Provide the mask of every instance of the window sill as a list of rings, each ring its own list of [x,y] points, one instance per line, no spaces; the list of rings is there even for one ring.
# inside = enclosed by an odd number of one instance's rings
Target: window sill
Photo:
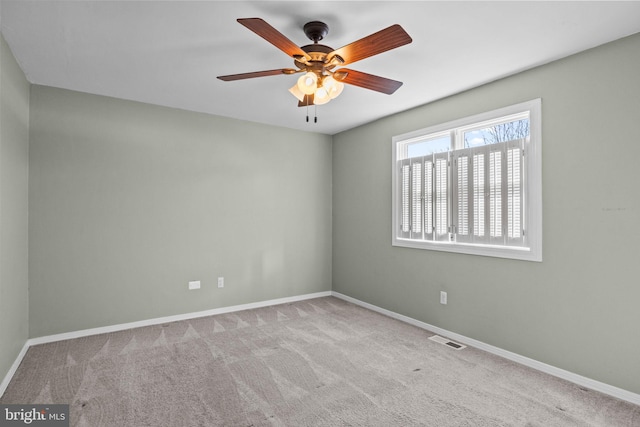
[[[439,242],[394,238],[392,242],[392,246],[427,250],[431,250],[455,253],[512,259],[538,262],[542,262],[542,257],[540,252],[528,247],[517,247],[492,245],[472,244],[466,243],[441,241]]]

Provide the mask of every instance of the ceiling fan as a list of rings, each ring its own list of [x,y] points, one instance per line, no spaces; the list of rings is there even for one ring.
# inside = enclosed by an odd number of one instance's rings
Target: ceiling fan
[[[293,58],[296,68],[286,68],[220,76],[217,78],[226,81],[231,81],[283,74],[287,75],[304,73],[289,91],[299,100],[298,106],[321,105],[340,95],[345,83],[387,94],[392,94],[401,86],[402,82],[346,68],[335,68],[361,60],[410,43],[412,39],[401,26],[396,24],[335,50],[328,46],[317,43],[328,34],[328,25],[319,21],[311,21],[304,25],[303,31],[313,43],[299,47],[268,23],[260,18],[240,18],[238,22]]]

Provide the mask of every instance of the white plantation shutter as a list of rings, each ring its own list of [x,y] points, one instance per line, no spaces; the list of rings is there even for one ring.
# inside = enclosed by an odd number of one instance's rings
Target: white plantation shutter
[[[458,189],[459,191],[457,199],[458,205],[458,216],[457,214],[458,222],[456,232],[460,235],[469,236],[469,209],[470,205],[469,200],[470,193],[469,188],[469,156],[463,156],[458,158],[458,179],[459,185]]]
[[[452,173],[453,181],[453,203],[452,207],[453,225],[453,230],[456,237],[456,241],[467,242],[471,240],[472,202],[472,193],[473,187],[470,157],[470,149],[453,151],[452,158],[453,169]]]
[[[422,239],[423,223],[423,191],[422,158],[412,159],[411,166],[411,238],[418,239]]]
[[[427,156],[424,161],[424,235],[426,240],[433,240],[435,228],[434,219],[434,176],[434,162],[432,156]]]
[[[523,154],[524,140],[515,140],[504,143],[499,143],[402,160],[398,163],[400,172],[401,226],[400,235],[404,238],[416,240],[448,241],[452,235],[457,242],[483,244],[521,246],[525,243],[524,226],[524,165]]]
[[[408,160],[404,160],[399,162],[400,176],[401,174],[400,185],[401,220],[400,229],[400,234],[402,238],[410,238],[410,164]]]
[[[453,197],[456,202],[454,215],[457,241],[466,242],[522,246],[524,242],[523,225],[524,217],[523,213],[524,205],[523,152],[524,140],[516,140],[505,143],[499,143],[461,150],[453,151],[454,163],[453,177],[455,177]]]
[[[503,175],[503,164],[502,160],[503,154],[503,150],[499,149],[502,144],[493,144],[489,151],[489,202],[489,238],[492,243],[501,244],[503,233],[502,229],[503,207],[502,203],[503,193],[503,184],[502,179]]]
[[[448,215],[449,211],[449,177],[449,152],[444,153],[437,153],[433,155],[434,159],[434,215],[435,231],[434,240],[449,240],[449,219]]]
[[[487,231],[490,227],[490,203],[491,195],[489,191],[491,184],[489,179],[491,175],[488,169],[489,164],[487,160],[490,152],[489,145],[452,151],[453,163],[452,175],[454,178],[452,195],[454,202],[453,222],[455,233],[455,239],[459,242],[476,243],[480,244],[489,242],[489,237]],[[499,202],[500,196],[493,195],[494,202]],[[499,181],[500,175],[494,173],[493,178]]]
[[[408,239],[419,239],[421,240],[425,238],[425,221],[428,228],[426,231],[427,235],[432,235],[433,221],[433,203],[431,196],[433,192],[432,182],[433,161],[431,155],[426,158],[418,157],[399,161],[398,165],[400,177],[399,183],[399,192],[401,208],[400,228],[399,235]],[[425,200],[425,193],[428,194],[429,200]],[[425,169],[428,169],[428,175],[425,175]]]
[[[510,141],[506,143],[507,171],[507,189],[506,244],[520,246],[524,244],[525,235],[524,232],[524,165],[524,139]]]
[[[485,168],[487,163],[485,160],[487,156],[487,151],[483,146],[482,149],[474,150],[472,156],[473,160],[472,164],[473,194],[473,209],[472,213],[473,223],[473,241],[481,242],[486,240],[486,221],[488,216],[486,215],[485,190],[487,186],[484,178],[487,176]]]
[[[454,151],[454,174],[456,178],[453,195],[457,209],[454,218],[457,231],[456,240],[463,242],[484,243],[521,246],[524,244],[524,171],[523,154],[524,140],[516,140],[505,143],[499,143],[467,149]],[[466,224],[470,225],[467,233]],[[466,213],[461,210],[466,208]]]

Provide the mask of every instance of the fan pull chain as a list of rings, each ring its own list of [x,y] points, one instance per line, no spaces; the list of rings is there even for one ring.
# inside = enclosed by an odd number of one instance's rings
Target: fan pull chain
[[[308,99],[310,99],[306,96],[305,95],[305,99],[306,105],[305,103],[306,113],[306,121],[308,124],[309,120],[309,106]],[[318,120],[317,115],[317,105],[314,104],[314,123],[317,123]]]

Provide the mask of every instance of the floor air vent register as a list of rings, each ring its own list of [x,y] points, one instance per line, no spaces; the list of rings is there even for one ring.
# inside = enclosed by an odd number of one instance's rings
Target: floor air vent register
[[[456,350],[461,350],[465,348],[466,348],[466,346],[452,341],[443,337],[436,335],[429,337],[429,339],[439,343],[450,347]]]

